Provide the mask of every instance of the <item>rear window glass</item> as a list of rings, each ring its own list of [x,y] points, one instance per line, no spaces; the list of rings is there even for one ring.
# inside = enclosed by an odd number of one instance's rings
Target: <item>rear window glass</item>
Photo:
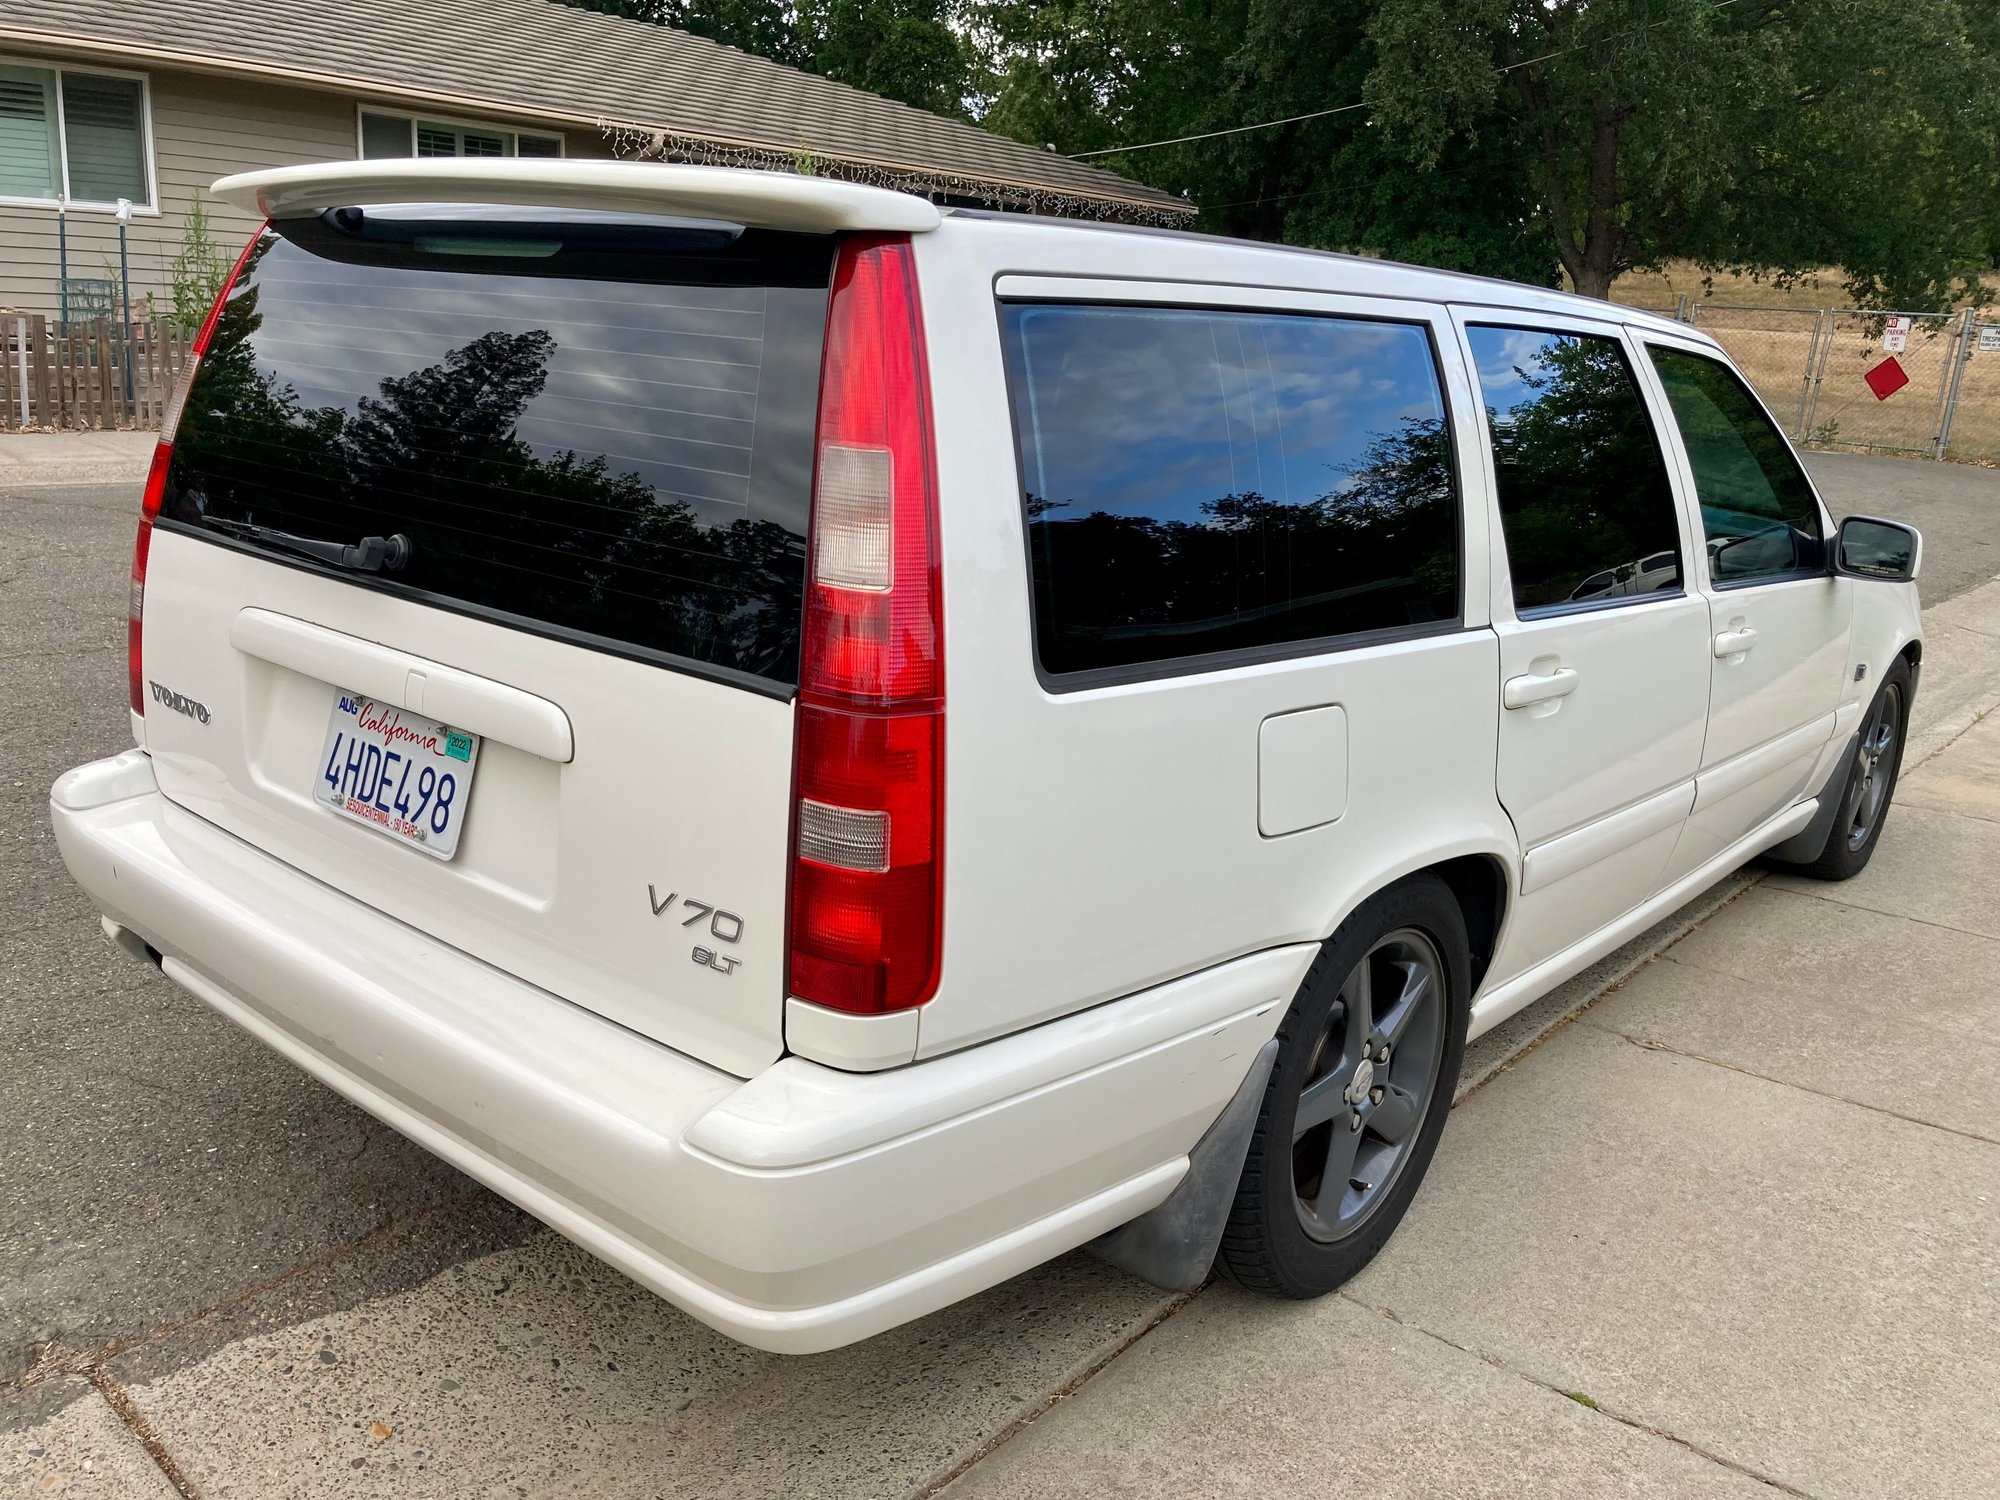
[[[285,537],[354,544],[369,536],[407,536],[410,558],[399,571],[340,576],[622,654],[684,662],[787,687],[796,681],[813,429],[832,242],[723,226],[579,213],[400,208],[391,215],[346,209],[281,226],[255,250],[221,316],[177,433],[162,518],[306,568]]]
[[[1039,661],[1050,674],[1121,668],[1232,651],[1296,652],[1300,643],[1457,621],[1461,543],[1450,434],[1429,332],[1419,325],[1301,314],[1017,303],[1004,306],[1004,330],[1022,476]]]

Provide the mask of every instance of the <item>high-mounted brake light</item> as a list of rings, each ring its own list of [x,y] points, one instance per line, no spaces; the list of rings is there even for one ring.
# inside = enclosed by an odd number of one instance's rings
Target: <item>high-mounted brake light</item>
[[[190,356],[163,411],[159,435],[149,467],[135,539],[129,590],[128,625],[128,681],[131,712],[145,715],[142,635],[144,593],[153,524],[161,509],[175,434],[189,391],[231,290],[265,232],[261,226],[237,259],[190,348]]]
[[[921,314],[910,242],[904,236],[856,236],[843,241],[834,271],[822,375],[795,755],[795,836],[790,915],[790,994],[837,1010],[874,1015],[921,1005],[936,991],[941,944],[943,719],[942,610],[936,490]]]

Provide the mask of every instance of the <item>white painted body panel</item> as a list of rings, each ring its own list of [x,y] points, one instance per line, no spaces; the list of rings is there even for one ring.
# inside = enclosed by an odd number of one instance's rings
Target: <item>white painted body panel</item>
[[[1488,976],[1489,985],[1503,985],[1618,921],[1657,894],[1695,796],[1694,779],[1701,762],[1710,693],[1709,609],[1690,577],[1679,592],[1559,611],[1517,612],[1504,543],[1496,540],[1489,558],[1503,700],[1496,769],[1499,796],[1513,822],[1524,856],[1510,919]],[[1621,338],[1618,325],[1524,309],[1505,319],[1510,325]],[[1675,505],[1681,558],[1699,553],[1698,531],[1685,504]],[[1481,407],[1479,466],[1490,492],[1495,484],[1488,417]],[[1461,356],[1473,367],[1463,311],[1455,321]],[[1542,696],[1542,686],[1561,677],[1561,695]],[[1476,317],[1498,322],[1503,315],[1482,307]],[[1491,535],[1502,537],[1496,503]]]
[[[337,205],[465,201],[538,207],[568,207],[710,218],[781,230],[926,232],[938,226],[941,214],[930,202],[912,195],[829,178],[675,163],[511,157],[339,161],[268,169],[225,177],[213,185],[215,195],[243,212],[269,218],[309,215]]]
[[[147,675],[209,705],[208,725],[167,712],[134,721],[145,749],[71,773],[53,793],[59,846],[124,943],[158,949],[170,977],[360,1104],[707,1322],[766,1349],[827,1349],[944,1305],[1131,1219],[1164,1200],[1277,1024],[1320,943],[1367,898],[1407,874],[1469,855],[1489,862],[1505,890],[1501,927],[1472,1003],[1474,1035],[1530,1003],[1749,857],[1805,827],[1861,710],[1898,654],[1921,645],[1914,587],[1821,580],[1734,593],[1711,588],[1686,463],[1670,452],[1685,555],[1696,560],[1684,595],[1528,621],[1514,616],[1482,414],[1453,321],[1468,311],[1714,348],[1682,325],[1549,292],[1371,262],[1204,239],[925,211],[853,193],[717,184],[755,222],[882,228],[911,221],[931,367],[947,651],[943,972],[935,999],[910,1013],[858,1018],[787,998],[783,984],[794,705],[779,697],[440,611],[164,530],[154,536],[145,612]],[[994,303],[999,294],[1387,316],[1427,324],[1439,353],[1462,491],[1462,622],[1457,628],[1077,690],[1044,682],[1035,664],[1021,494]],[[459,857],[446,867],[312,808],[306,784],[336,687],[356,688],[487,736]],[[681,928],[648,912],[650,885],[742,913],[741,970],[726,981],[690,965]],[[1716,658],[1711,642],[1739,612],[1760,631],[1746,664]],[[1505,708],[1508,681],[1565,672],[1559,689]],[[629,208],[608,186],[576,179],[573,201]],[[306,177],[255,192],[334,190]]]
[[[345,897],[158,795],[149,758],[137,751],[70,772],[51,793],[58,844],[71,871],[121,928],[161,951],[166,975],[346,1096],[704,1321],[758,1347],[799,1354],[837,1346],[928,1312],[1073,1247],[1160,1202],[1185,1172],[1187,1152],[1222,1107],[1279,1019],[1315,948],[1286,946],[947,1059],[881,1074],[843,1073],[793,1056],[748,1082],[603,1020]]]
[[[793,708],[779,699],[396,598],[162,529],[152,539],[145,617],[146,674],[207,706],[208,723],[156,708],[144,724],[161,791],[175,802],[298,869],[467,953],[741,1076],[774,1062],[782,1051],[785,906]],[[345,688],[485,734],[457,856],[446,864],[316,805],[310,796],[331,704]],[[737,971],[727,976],[694,964],[680,908],[652,915],[648,886],[742,915]]]
[[[1259,260],[1335,282],[1348,263],[1257,251],[1178,236],[1140,239],[1157,280],[1131,279],[1133,238],[1021,223],[948,220],[916,243],[934,366],[949,349],[953,375],[934,384],[946,576],[948,788],[989,788],[986,794],[947,793],[945,958],[939,996],[923,1009],[917,1054],[926,1058],[1278,943],[1320,940],[1376,889],[1439,858],[1475,853],[1514,862],[1514,834],[1494,795],[1491,761],[1498,714],[1495,639],[1484,625],[1484,567],[1468,567],[1465,630],[1093,688],[1052,690],[1037,677],[1018,477],[994,296],[1229,306],[1400,318],[1429,325],[1438,344],[1450,337],[1444,309],[1401,299],[1230,284]],[[1270,720],[1329,705],[1342,709],[1346,732],[1342,815],[1277,838],[1259,831],[1259,744]],[[1446,391],[1463,471],[1472,468],[1473,399],[1462,373],[1446,365]],[[1488,520],[1479,504],[1464,506],[1469,556],[1484,558]]]

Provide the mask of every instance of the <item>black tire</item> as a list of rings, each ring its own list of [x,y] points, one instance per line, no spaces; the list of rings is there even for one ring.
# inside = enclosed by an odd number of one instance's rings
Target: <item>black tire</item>
[[[1462,1060],[1469,1014],[1470,958],[1463,913],[1443,880],[1425,874],[1371,897],[1324,943],[1277,1033],[1281,1044],[1219,1251],[1218,1268],[1243,1287],[1297,1300],[1323,1295],[1358,1273],[1386,1243],[1414,1198],[1443,1131]],[[1383,974],[1404,986],[1391,1003],[1401,1004],[1415,984],[1407,974],[1433,959],[1439,981],[1434,1025],[1412,1009],[1399,1032],[1374,1029],[1393,1020],[1382,998],[1358,987],[1360,966],[1367,959],[1370,990]],[[1370,1067],[1329,1057],[1329,1047],[1343,1046],[1364,1009],[1372,1013],[1365,1025],[1377,1039],[1362,1045]],[[1315,1086],[1307,1116],[1335,1107],[1343,1116],[1296,1129],[1307,1084]],[[1389,1060],[1375,1074],[1374,1048],[1393,1034]],[[1429,1081],[1419,1106],[1409,1083],[1421,1071]],[[1347,1153],[1346,1181],[1331,1186],[1341,1151]],[[1329,1158],[1312,1176],[1324,1129]],[[1395,1142],[1376,1135],[1376,1124],[1403,1130]],[[1432,1040],[1432,1053],[1424,1056],[1418,1030]],[[1367,1005],[1349,1006],[1348,995],[1367,996]],[[1380,1182],[1357,1174],[1380,1171]]]
[[[1815,857],[1792,868],[1796,874],[1831,881],[1851,879],[1867,866],[1887,819],[1899,775],[1908,722],[1912,683],[1907,663],[1899,659],[1886,675],[1862,722],[1854,753],[1840,782],[1838,810],[1824,846]]]

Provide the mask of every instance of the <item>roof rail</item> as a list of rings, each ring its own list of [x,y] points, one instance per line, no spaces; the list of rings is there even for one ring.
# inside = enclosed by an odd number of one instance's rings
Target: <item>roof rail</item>
[[[213,193],[235,207],[273,219],[304,217],[335,206],[423,202],[457,202],[599,209],[717,219],[759,228],[824,233],[849,230],[927,232],[940,224],[940,211],[924,198],[870,186],[797,174],[678,164],[549,158],[428,158],[351,161],[270,169],[228,176],[214,183]]]

